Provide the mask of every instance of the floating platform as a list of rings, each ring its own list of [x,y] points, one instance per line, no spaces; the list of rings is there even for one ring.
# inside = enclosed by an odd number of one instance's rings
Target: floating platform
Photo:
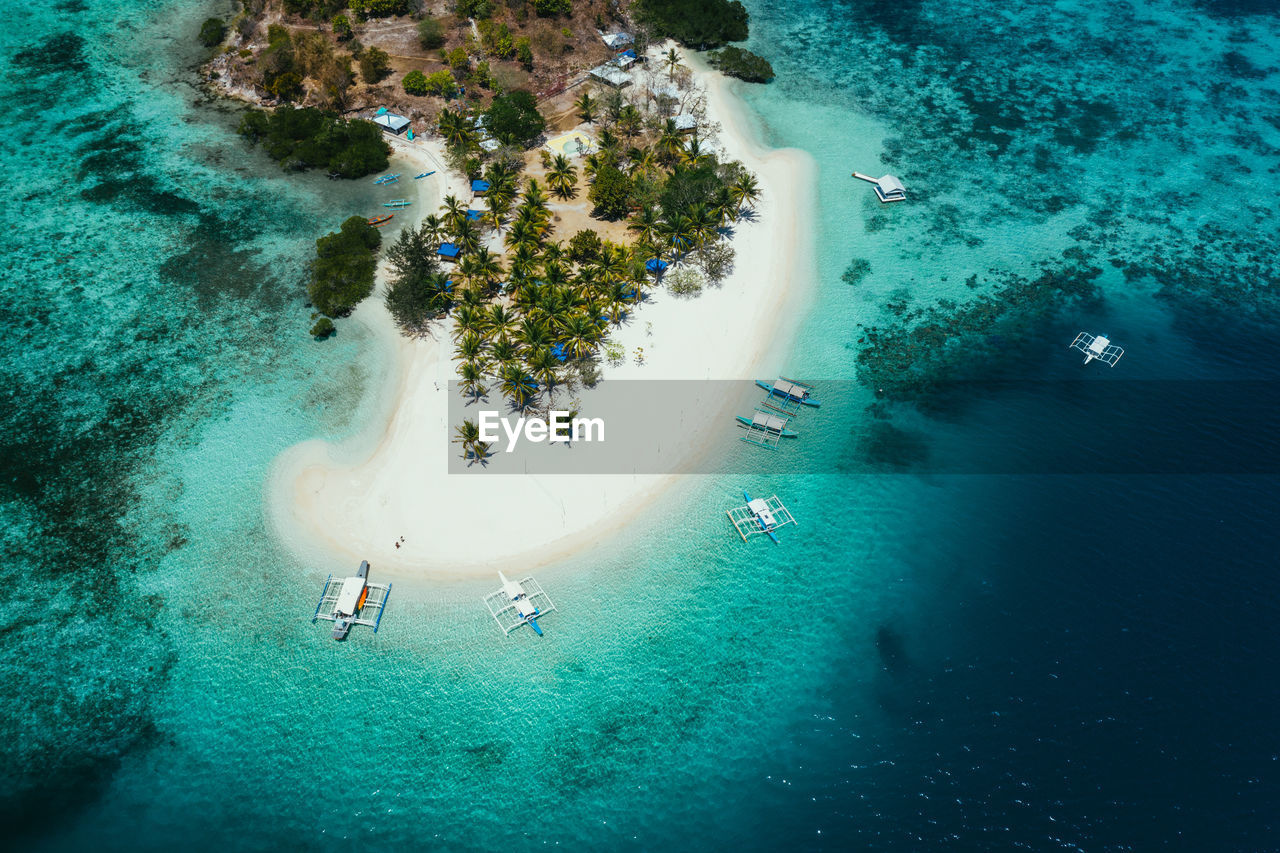
[[[384,609],[391,592],[392,584],[370,584],[367,579],[369,567],[368,561],[362,561],[357,574],[350,577],[336,579],[331,575],[327,578],[312,621],[323,619],[334,622],[333,637],[336,641],[345,639],[352,625],[363,625],[371,627],[377,632]]]
[[[1104,335],[1095,336],[1081,332],[1069,347],[1082,351],[1086,356],[1084,364],[1088,364],[1091,360],[1097,360],[1113,367],[1123,355],[1124,350],[1120,347],[1111,344],[1109,338]]]
[[[776,544],[780,543],[774,532],[787,524],[797,524],[796,520],[776,495],[766,498],[753,500],[745,490],[742,495],[747,502],[745,506],[736,507],[726,512],[740,537],[746,542],[751,536],[765,534]]]
[[[797,438],[799,433],[787,427],[790,416],[778,409],[758,408],[752,417],[736,416],[738,423],[746,428],[746,434],[739,438],[744,441],[774,450],[783,438]]]
[[[503,573],[499,572],[502,588],[484,597],[483,601],[506,635],[527,623],[541,637],[543,632],[536,619],[556,610],[550,598],[533,577],[526,577],[518,582],[509,581]]]
[[[906,199],[904,186],[899,179],[891,175],[885,175],[877,178],[853,171],[852,177],[872,183],[877,196],[882,203],[900,202]]]

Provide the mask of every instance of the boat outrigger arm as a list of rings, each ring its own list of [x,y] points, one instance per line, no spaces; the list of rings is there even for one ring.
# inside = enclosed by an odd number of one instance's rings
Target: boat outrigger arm
[[[744,542],[752,535],[765,534],[776,544],[780,544],[774,531],[788,524],[797,524],[796,520],[781,502],[776,495],[766,498],[753,500],[745,490],[743,494],[746,505],[730,509],[727,513]]]

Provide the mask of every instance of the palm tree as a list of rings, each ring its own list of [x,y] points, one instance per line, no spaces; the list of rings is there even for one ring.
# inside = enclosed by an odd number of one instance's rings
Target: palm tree
[[[429,214],[422,219],[422,229],[431,244],[438,246],[443,239],[446,233],[444,223],[440,216],[433,214]]]
[[[662,242],[669,248],[674,257],[680,257],[694,246],[694,227],[688,216],[678,214],[674,216],[664,220],[661,234]]]
[[[474,253],[481,247],[480,235],[474,222],[464,218],[453,227],[453,235],[454,241],[463,255]]]
[[[703,151],[700,139],[696,136],[689,140],[688,144],[684,149],[680,156],[682,164],[689,168],[696,168],[704,164],[710,159],[711,155],[707,152]]]
[[[733,182],[729,188],[731,194],[739,208],[745,205],[753,208],[760,195],[758,183],[754,175],[744,170]]]
[[[488,248],[482,246],[467,257],[470,262],[470,274],[473,285],[478,283],[481,290],[487,290],[492,287],[494,283],[502,277],[503,271],[501,264]]]
[[[475,140],[475,131],[464,114],[459,111],[453,111],[446,109],[441,112],[439,119],[439,127],[441,135],[449,146],[463,146],[468,145]]]
[[[509,337],[504,335],[496,338],[490,346],[492,365],[496,368],[496,374],[501,374],[504,369],[518,361],[519,350]]]
[[[575,188],[578,180],[577,171],[565,155],[555,155],[552,168],[547,175],[547,181],[552,190],[562,199],[571,199],[575,194]]]
[[[517,326],[517,321],[513,311],[501,304],[491,304],[488,308],[485,324],[486,333],[491,336],[504,337],[514,332]]]
[[[620,90],[613,89],[606,95],[605,104],[605,111],[608,118],[611,123],[616,123],[621,115],[623,108],[626,103]]]
[[[463,303],[454,314],[455,324],[453,336],[456,341],[469,333],[480,333],[483,329],[483,314],[477,306]]]
[[[462,424],[456,428],[453,443],[458,443],[462,445],[463,454],[464,458],[471,459],[475,446],[479,441],[480,434],[477,426],[472,420],[464,420]]]
[[[618,128],[625,138],[629,140],[639,133],[641,127],[642,119],[641,115],[634,105],[628,104],[621,111],[618,122]]]
[[[537,391],[537,384],[519,364],[512,363],[503,368],[500,373],[499,377],[503,394],[509,398],[516,409],[524,409]]]
[[[540,210],[545,210],[547,205],[547,199],[545,194],[539,185],[536,179],[531,178],[528,182],[522,198],[523,202],[523,206],[528,206]]]
[[[510,197],[502,194],[496,194],[491,191],[484,196],[484,200],[489,223],[496,232],[501,229],[502,222],[510,207],[511,201]]]
[[[540,346],[531,353],[527,362],[530,372],[535,380],[541,384],[546,391],[550,401],[554,387],[558,382],[558,370],[561,364],[548,346]]]
[[[654,145],[660,160],[664,163],[669,164],[675,162],[680,156],[683,151],[683,139],[673,119],[667,119],[664,127]]]
[[[538,254],[534,244],[526,243],[516,244],[510,259],[510,279],[513,286],[517,291],[525,285],[527,281],[533,278],[536,273],[539,261]]]
[[[735,220],[740,210],[740,205],[735,202],[730,187],[720,186],[714,193],[709,203],[709,210],[721,227]]]
[[[662,58],[663,66],[667,69],[669,76],[669,80],[674,81],[674,77],[677,70],[682,67],[681,59],[677,50],[673,46]]]
[[[470,331],[461,337],[455,349],[455,358],[464,363],[473,363],[479,367],[484,364],[485,343],[482,337],[476,331]]]
[[[477,401],[486,395],[488,390],[483,384],[484,374],[478,362],[471,360],[463,360],[458,367],[458,374],[460,378],[459,386],[461,391],[466,395]]]
[[[705,244],[716,232],[719,222],[709,206],[702,202],[697,202],[689,206],[687,216],[692,234],[694,244],[699,247]]]
[[[574,102],[574,107],[577,109],[579,118],[584,122],[593,124],[597,105],[596,101],[592,98],[589,92],[585,92],[578,100]]]
[[[561,331],[565,347],[576,358],[586,358],[594,351],[602,336],[601,330],[597,320],[592,317],[582,313],[575,313],[562,320]]]
[[[661,221],[655,207],[647,206],[642,208],[629,219],[627,229],[636,235],[638,240],[652,244],[656,242],[661,230]]]
[[[456,231],[458,224],[466,219],[466,206],[455,196],[450,194],[444,197],[442,205],[443,214],[441,218],[446,228],[451,232]]]
[[[527,351],[532,351],[549,345],[552,341],[550,331],[545,323],[532,316],[525,316],[520,322],[516,332],[516,338]]]
[[[603,155],[615,155],[620,144],[620,140],[609,127],[601,129],[597,141],[599,152]]]

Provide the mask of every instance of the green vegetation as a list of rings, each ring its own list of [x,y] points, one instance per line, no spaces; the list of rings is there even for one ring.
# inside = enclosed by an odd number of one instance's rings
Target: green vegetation
[[[341,41],[349,40],[353,37],[354,33],[350,20],[346,14],[338,14],[332,19],[331,24],[336,37]]]
[[[708,55],[708,60],[711,65],[726,74],[751,82],[768,83],[776,76],[769,62],[753,52],[734,46],[727,46]]]
[[[509,59],[515,57],[516,51],[513,35],[506,23],[496,23],[490,20],[483,20],[476,25],[480,34],[483,47],[491,55],[501,59]]]
[[[572,14],[572,4],[571,0],[533,0],[532,4],[537,15],[541,17],[550,17],[567,16]]]
[[[456,81],[450,72],[441,70],[430,75],[425,75],[420,71],[414,70],[406,74],[402,81],[402,85],[406,93],[419,96],[432,95],[438,95],[451,98],[457,91]]]
[[[359,60],[360,69],[362,78],[369,84],[375,84],[385,78],[391,71],[389,54],[379,48],[371,47],[361,53]]]
[[[226,25],[220,18],[212,17],[204,21],[199,32],[199,38],[202,44],[207,47],[214,47],[222,43],[226,34]]]
[[[348,89],[352,81],[350,57],[336,55],[327,37],[316,31],[302,31],[291,35],[288,29],[280,25],[271,25],[268,29],[268,46],[257,57],[256,66],[261,84],[267,91],[284,101],[292,101],[303,94],[303,78],[310,78],[316,82],[317,92],[326,108],[340,110],[345,108]]]
[[[455,8],[458,16],[464,18],[474,18],[478,20],[486,19],[492,16],[495,6],[493,0],[458,0]]]
[[[327,234],[316,241],[317,256],[312,265],[312,276],[308,288],[309,298],[317,310],[330,317],[344,316],[373,291],[376,264],[375,253],[381,242],[381,236],[377,229],[369,225],[364,217],[354,216],[345,221],[338,232]]]
[[[593,215],[608,220],[615,220],[626,216],[631,210],[631,193],[633,185],[631,179],[611,161],[603,161],[596,166],[594,178],[587,196],[594,206]]]
[[[534,59],[531,47],[530,39],[527,37],[518,37],[515,43],[517,55],[517,59],[526,71],[532,71],[534,64]]]
[[[537,109],[537,103],[532,93],[524,90],[515,90],[495,97],[486,115],[486,125],[493,137],[505,144],[528,146],[545,130],[545,120]]]
[[[418,23],[418,36],[419,44],[425,51],[442,47],[445,42],[445,34],[443,26],[438,19],[427,16]]]
[[[656,35],[674,38],[688,46],[702,50],[718,47],[728,42],[745,40],[748,35],[748,14],[742,3],[735,0],[638,0],[636,8],[639,19],[653,29]]]
[[[438,242],[432,238],[433,229],[425,223],[418,228],[408,227],[401,231],[399,236],[386,252],[392,271],[384,302],[393,318],[403,331],[412,334],[424,334],[429,322],[444,315],[452,305],[451,284],[439,268],[435,253]]]
[[[342,178],[357,178],[386,169],[390,150],[376,124],[360,119],[346,120],[314,108],[295,108],[285,105],[272,112],[252,110],[245,114],[239,127],[239,133],[255,143],[260,143],[266,153],[290,171],[321,167]]]
[[[318,340],[323,340],[336,332],[336,327],[330,318],[322,316],[321,315],[311,328],[309,333]],[[318,316],[313,314],[313,317]]]
[[[410,10],[409,0],[349,0],[348,6],[351,12],[360,20],[375,17],[383,17],[407,14]]]

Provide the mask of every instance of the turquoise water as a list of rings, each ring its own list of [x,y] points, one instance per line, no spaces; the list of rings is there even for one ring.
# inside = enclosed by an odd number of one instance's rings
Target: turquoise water
[[[373,204],[370,188],[281,173],[234,137],[235,114],[193,88],[191,35],[208,11],[157,3],[72,3],[32,13],[1,35],[8,125],[3,357],[10,398],[3,417],[4,675],[12,696],[0,718],[5,823],[37,849],[196,849],[573,847],[1255,849],[1274,846],[1276,664],[1273,476],[1198,476],[947,476],[930,469],[931,454],[961,450],[992,419],[1029,419],[1038,397],[992,390],[958,406],[933,392],[954,378],[1078,378],[1067,341],[1100,324],[1126,346],[1125,380],[1273,378],[1276,178],[1276,18],[1244,6],[1010,6],[844,3],[753,4],[753,44],[773,60],[780,79],[746,94],[768,141],[808,149],[819,162],[818,300],[795,348],[796,372],[822,380],[860,380],[824,406],[822,446],[838,472],[868,459],[912,475],[695,478],[608,545],[537,573],[559,606],[543,637],[500,637],[478,601],[489,582],[398,584],[381,631],[335,644],[306,618],[328,566],[302,565],[271,538],[262,508],[263,480],[277,453],[308,436],[339,438],[357,430],[387,358],[354,322],[322,345],[308,339],[302,268],[316,234]],[[733,539],[720,512],[743,489],[781,492],[801,522],[779,547]],[[866,409],[884,371],[858,325],[878,326],[912,379]],[[852,170],[899,174],[913,200],[882,208]],[[1063,452],[1028,435],[1021,450],[1051,469]],[[1177,412],[1152,412],[1153,437],[1177,433]],[[902,330],[933,324],[948,334],[911,338]],[[1274,448],[1262,444],[1259,470],[1274,472]],[[1267,435],[1266,422],[1235,424],[1239,433]],[[983,295],[991,310],[964,314]]]

